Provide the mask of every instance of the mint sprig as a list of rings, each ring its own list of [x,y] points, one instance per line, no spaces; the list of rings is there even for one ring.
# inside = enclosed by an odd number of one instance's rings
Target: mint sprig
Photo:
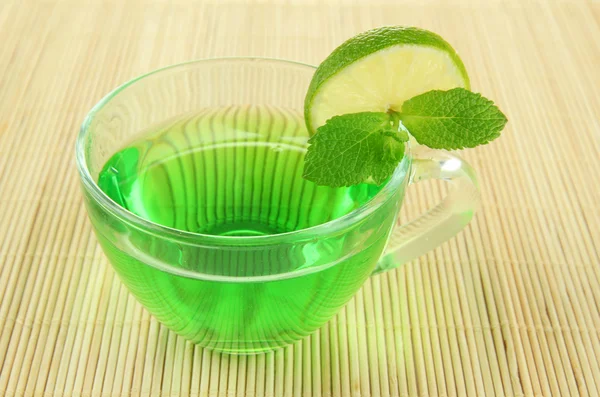
[[[499,136],[507,121],[503,113],[489,100],[476,93],[460,88],[456,88],[447,91],[433,90],[412,98],[404,103],[400,112],[366,112],[349,114],[333,117],[320,127],[308,141],[310,145],[305,158],[304,178],[321,185],[337,187],[354,185],[372,180],[379,185],[389,178],[404,155],[404,144],[408,139],[409,132],[420,144],[434,148],[450,150],[473,147],[487,143]]]

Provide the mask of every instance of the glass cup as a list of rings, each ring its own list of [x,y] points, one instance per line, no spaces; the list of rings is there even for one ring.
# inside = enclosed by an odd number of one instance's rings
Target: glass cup
[[[315,70],[313,66],[281,60],[253,58],[228,58],[196,61],[167,67],[132,80],[111,92],[90,111],[84,122],[76,143],[76,156],[86,207],[97,237],[108,259],[130,292],[163,324],[186,339],[210,349],[235,354],[250,354],[271,350],[299,340],[325,324],[345,305],[369,276],[398,266],[429,251],[461,230],[471,219],[479,197],[474,171],[463,160],[447,152],[418,147],[410,148],[390,179],[382,187],[362,186],[351,191],[317,186],[301,178],[303,155],[308,137],[300,116],[294,123],[278,124],[277,118],[269,119],[269,129],[252,134],[199,134],[201,145],[221,148],[210,165],[212,177],[199,180],[197,188],[200,192],[187,204],[194,212],[193,227],[150,221],[126,210],[101,190],[97,182],[103,166],[112,155],[127,146],[141,131],[179,116],[204,109],[263,109],[274,107],[302,115],[304,95]],[[400,225],[397,219],[407,185],[431,178],[444,180],[452,185],[447,196],[434,208],[410,223]],[[294,226],[276,233],[220,234],[201,229],[207,218],[197,215],[209,211],[215,228],[240,220]],[[300,156],[259,156],[253,151],[260,143],[291,145],[300,150]],[[251,194],[259,189],[262,197],[256,201]]]

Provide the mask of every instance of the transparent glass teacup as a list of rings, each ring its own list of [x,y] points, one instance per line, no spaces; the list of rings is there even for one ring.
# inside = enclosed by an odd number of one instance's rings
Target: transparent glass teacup
[[[303,99],[315,68],[294,62],[254,58],[230,58],[195,61],[165,68],[133,80],[114,90],[92,109],[83,124],[75,150],[88,214],[105,254],[131,293],[162,323],[185,338],[210,349],[237,354],[249,354],[271,350],[299,340],[325,324],[351,298],[369,276],[401,265],[451,238],[470,221],[479,196],[474,174],[469,165],[449,152],[410,147],[391,178],[381,187],[363,185],[349,189],[320,188],[301,178],[303,155],[308,137],[302,122]],[[125,208],[99,188],[98,178],[106,162],[141,132],[166,120],[202,112],[203,129],[183,128],[180,136],[215,151],[211,156],[192,157],[196,180],[183,192],[168,193],[185,195],[185,204],[163,205],[155,214],[156,218],[148,219]],[[435,208],[404,226],[396,221],[408,184],[431,178],[442,179],[453,184],[446,198]],[[165,187],[154,184],[144,191],[155,202],[164,202]],[[274,154],[260,151],[267,146]]]

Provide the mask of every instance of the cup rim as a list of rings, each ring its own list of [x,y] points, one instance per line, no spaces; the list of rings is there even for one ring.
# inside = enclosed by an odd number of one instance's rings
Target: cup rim
[[[160,238],[176,240],[189,245],[212,247],[225,246],[249,246],[274,245],[279,243],[292,241],[296,242],[313,239],[317,236],[334,234],[365,218],[374,212],[391,198],[393,193],[409,175],[411,162],[410,145],[407,144],[405,155],[384,187],[370,200],[359,207],[340,217],[327,222],[303,229],[277,234],[261,236],[219,236],[185,231],[162,225],[143,218],[123,208],[110,198],[97,184],[92,177],[86,161],[86,152],[85,141],[91,124],[95,116],[99,112],[114,98],[127,88],[149,77],[167,71],[172,71],[179,68],[205,64],[213,62],[260,62],[275,63],[290,66],[298,66],[316,70],[316,67],[305,63],[275,58],[259,57],[218,57],[194,60],[170,65],[138,76],[118,86],[102,98],[87,114],[82,124],[76,140],[76,164],[83,187],[91,195],[92,199],[115,217],[144,232],[152,234]],[[183,269],[168,265],[172,273],[181,273]],[[183,271],[186,273],[191,272],[197,276],[205,275],[212,279],[214,276],[192,271]],[[218,278],[246,278],[248,277],[216,276]],[[270,276],[257,276],[249,278],[262,278]],[[293,270],[287,273],[293,273],[299,270]]]

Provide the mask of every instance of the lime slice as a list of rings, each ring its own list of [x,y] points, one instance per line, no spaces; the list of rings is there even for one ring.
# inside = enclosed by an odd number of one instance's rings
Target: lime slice
[[[338,47],[320,64],[311,81],[305,101],[305,121],[311,134],[333,116],[367,111],[382,112],[390,110],[399,111],[404,101],[422,93],[435,89],[447,90],[452,88],[461,87],[469,89],[470,85],[468,76],[463,63],[453,48],[437,34],[422,29],[410,27],[382,27],[365,32],[348,40]]]

